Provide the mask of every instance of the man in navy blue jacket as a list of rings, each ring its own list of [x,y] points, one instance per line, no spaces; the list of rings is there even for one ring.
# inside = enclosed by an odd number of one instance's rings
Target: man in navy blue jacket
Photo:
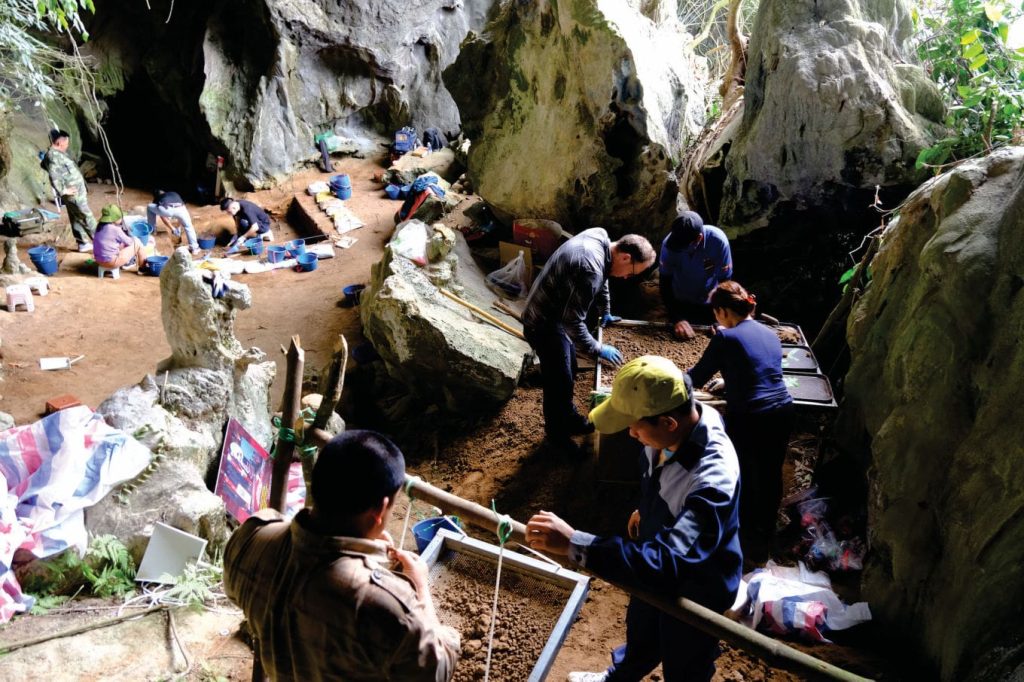
[[[571,562],[606,580],[663,595],[667,599],[686,597],[720,613],[732,605],[740,583],[742,558],[738,536],[739,463],[720,416],[714,409],[694,402],[691,379],[667,358],[644,355],[622,366],[615,378],[610,397],[589,414],[594,426],[604,434],[629,428],[630,435],[644,444],[641,506],[629,517],[628,536],[600,537],[576,530],[551,512],[541,511],[527,523],[527,536],[530,546],[570,558]],[[711,679],[719,651],[717,639],[671,617],[635,597],[628,605],[626,644],[612,651],[612,665],[602,673],[570,673],[569,682],[605,682],[640,681],[661,662],[666,681]]]

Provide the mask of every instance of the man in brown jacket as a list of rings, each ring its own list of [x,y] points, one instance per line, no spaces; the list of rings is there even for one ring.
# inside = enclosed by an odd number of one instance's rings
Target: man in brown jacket
[[[319,455],[312,474],[312,509],[301,510],[290,523],[268,509],[247,520],[230,538],[224,556],[224,583],[228,596],[243,609],[257,639],[264,672],[273,680],[407,680],[443,682],[451,679],[460,650],[459,634],[437,620],[427,582],[428,567],[414,554],[394,548],[385,527],[406,474],[401,451],[381,434],[357,429],[334,437]],[[392,560],[402,567],[399,573],[389,570]]]

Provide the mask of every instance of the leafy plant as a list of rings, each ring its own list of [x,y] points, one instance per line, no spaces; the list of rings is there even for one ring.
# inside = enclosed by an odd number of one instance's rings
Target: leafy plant
[[[54,608],[56,603],[52,598],[69,592],[81,587],[97,597],[122,596],[133,593],[135,589],[134,579],[136,572],[135,563],[124,544],[113,535],[94,536],[83,558],[73,550],[68,550],[46,564],[47,576],[45,581],[37,580],[26,586],[31,591],[43,608]]]
[[[194,610],[201,610],[209,603],[217,601],[222,595],[215,591],[222,581],[223,575],[222,566],[219,561],[212,563],[201,562],[187,565],[180,577],[161,576],[161,581],[173,585],[162,596],[161,601],[168,603],[179,603]]]
[[[989,151],[995,146],[1010,142],[1020,131],[1024,114],[1024,48],[1012,48],[1009,44],[1010,26],[1024,15],[1020,2],[970,0],[924,3],[911,14],[917,28],[927,30],[918,45],[918,54],[943,94],[948,106],[946,123],[950,130],[950,135],[920,152],[916,162],[916,167],[937,166]]]
[[[36,597],[35,602],[29,612],[32,615],[44,615],[50,611],[59,607],[66,603],[71,598],[63,595],[44,595]]]

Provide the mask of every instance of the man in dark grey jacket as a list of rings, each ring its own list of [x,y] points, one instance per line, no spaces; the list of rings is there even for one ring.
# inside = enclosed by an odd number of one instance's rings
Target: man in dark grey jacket
[[[570,436],[593,432],[593,426],[573,405],[573,383],[576,370],[575,353],[577,344],[587,353],[616,366],[623,362],[622,354],[612,346],[599,344],[586,327],[587,314],[594,306],[603,326],[616,319],[611,315],[608,276],[623,278],[639,275],[653,265],[656,254],[648,241],[639,235],[627,235],[612,243],[604,228],[591,228],[570,239],[553,254],[531,288],[523,314],[524,334],[540,360],[543,389],[543,406],[546,434],[552,445],[571,454],[579,452]]]

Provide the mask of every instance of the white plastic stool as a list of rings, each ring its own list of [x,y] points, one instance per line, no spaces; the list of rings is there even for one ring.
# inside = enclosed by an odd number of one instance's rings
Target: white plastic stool
[[[114,268],[106,268],[98,265],[98,277],[102,279],[106,273],[110,273],[112,279],[119,279],[120,273],[120,267]]]
[[[15,312],[17,305],[24,305],[28,312],[34,312],[34,303],[32,297],[31,289],[27,285],[21,284],[6,286],[6,304],[9,312]]]
[[[33,277],[23,281],[24,285],[28,286],[33,293],[40,296],[46,296],[48,293],[48,283],[44,277]]]

